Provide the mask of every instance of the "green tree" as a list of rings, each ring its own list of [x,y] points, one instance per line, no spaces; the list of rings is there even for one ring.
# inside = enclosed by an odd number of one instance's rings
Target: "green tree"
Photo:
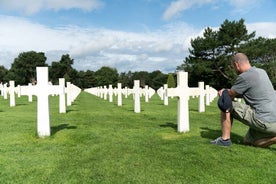
[[[106,85],[107,86],[111,84],[113,86],[117,86],[118,81],[119,77],[119,75],[117,71],[117,69],[105,66],[104,66],[95,72],[95,77],[97,82],[97,86],[102,86]]]
[[[248,34],[243,18],[238,21],[230,21],[226,19],[221,26],[217,32],[209,28],[204,29],[203,37],[198,37],[191,40],[192,49],[189,50],[190,53],[188,57],[186,57],[183,64],[177,67],[178,70],[183,70],[189,73],[189,86],[196,86],[199,81],[203,81],[207,84],[211,85],[216,88],[227,87],[231,85],[237,75],[234,72],[231,67],[231,58],[234,52],[238,51],[241,45],[249,41],[254,38],[255,32]]]
[[[133,73],[131,81],[132,81],[132,85],[133,87],[134,80],[140,80],[140,87],[146,87],[144,86],[149,84],[150,77],[149,79],[149,73],[146,71],[138,71],[140,72],[135,72]]]
[[[119,81],[122,85],[122,87],[131,87],[133,85],[132,76],[133,75],[131,71],[126,72],[128,73],[124,72],[120,73],[119,77]]]
[[[175,88],[176,86],[176,84],[174,76],[172,73],[169,73],[168,75],[167,82],[168,88]]]
[[[10,80],[14,80],[12,78],[8,78],[7,74],[8,76],[8,68],[7,70],[4,66],[0,66],[0,83],[4,83],[9,81]]]
[[[265,69],[267,73],[273,84],[274,88],[276,88],[276,39],[269,39],[261,37],[258,37],[258,38],[251,40],[248,42],[241,45],[240,51],[245,53],[248,55],[250,62],[251,60],[252,65]]]
[[[73,83],[73,81],[71,81],[76,79],[76,72],[77,72],[72,66],[74,62],[74,60],[70,58],[69,54],[64,54],[66,55],[62,55],[60,61],[58,62],[52,62],[51,66],[49,70],[50,70],[50,77],[51,81],[55,84],[58,83],[59,78],[65,78],[66,81],[69,81]]]
[[[222,43],[221,47],[224,52],[221,54],[227,55],[231,54],[232,55],[237,51],[239,50],[241,44],[250,40],[255,37],[255,31],[249,34],[248,33],[247,29],[244,23],[244,19],[240,19],[239,21],[230,21],[226,19],[223,23],[219,29],[218,34],[218,38],[221,42]]]
[[[11,68],[9,72],[10,73],[9,76],[12,76],[17,84],[21,85],[25,85],[31,82],[31,83],[35,83],[36,81],[36,67],[39,66],[47,66],[46,61],[47,58],[46,58],[44,53],[42,52],[36,53],[38,52],[32,51],[28,51],[30,52],[26,52],[20,53],[18,57],[14,59],[14,61],[11,66]]]
[[[83,89],[87,88],[96,87],[96,83],[95,72],[90,70],[86,70],[88,71],[80,71],[78,74],[78,76],[79,82],[77,82],[78,86],[79,87]]]
[[[251,62],[262,63],[267,63],[276,61],[276,39],[269,39],[261,37],[258,37],[258,38],[250,40],[250,41],[243,44],[241,46],[238,50],[247,54]]]
[[[166,84],[168,76],[168,75],[162,73],[161,71],[157,70],[155,71],[154,71],[150,73],[149,74],[149,80],[150,78],[148,85],[154,89],[156,90],[163,86],[165,84]]]

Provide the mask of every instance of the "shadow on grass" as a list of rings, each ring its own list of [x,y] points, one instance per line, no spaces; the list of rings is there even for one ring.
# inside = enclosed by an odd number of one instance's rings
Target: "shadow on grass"
[[[214,130],[207,127],[201,127],[202,130],[204,130],[200,132],[202,138],[207,138],[211,140],[215,139],[220,136],[221,136],[221,130]],[[243,144],[243,137],[239,135],[232,132],[231,133],[231,138],[232,142],[233,142],[237,144]]]
[[[53,135],[57,133],[57,132],[62,130],[65,129],[75,129],[78,127],[76,126],[69,126],[69,124],[59,124],[61,125],[51,127],[51,134]]]
[[[75,109],[66,109],[66,113],[69,113],[75,111],[79,111]]]
[[[198,114],[199,110],[196,108],[190,108],[189,111],[193,112],[197,112]]]
[[[128,111],[133,111],[134,113],[134,109],[128,109]],[[145,109],[140,109],[140,112],[143,112],[144,110]]]
[[[175,129],[173,130],[177,131],[177,124],[170,122],[166,122],[166,124],[159,125],[161,126],[159,127],[164,127],[165,128],[169,127]]]
[[[16,106],[21,106],[28,105],[28,103],[17,103]]]

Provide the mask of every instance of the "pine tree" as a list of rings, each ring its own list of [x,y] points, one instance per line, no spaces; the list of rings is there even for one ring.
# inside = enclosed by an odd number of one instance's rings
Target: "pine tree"
[[[176,86],[175,80],[173,75],[174,74],[170,73],[169,72],[167,82],[168,88],[175,88]]]

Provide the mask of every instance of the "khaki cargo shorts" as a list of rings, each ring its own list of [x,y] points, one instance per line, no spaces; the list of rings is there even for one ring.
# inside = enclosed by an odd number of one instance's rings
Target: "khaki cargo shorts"
[[[276,136],[276,122],[272,123],[268,123],[257,118],[256,119],[255,112],[250,106],[240,102],[233,102],[233,108],[231,111],[231,116],[235,119],[250,127],[245,137],[246,139],[252,143],[253,143],[257,140],[264,138]]]

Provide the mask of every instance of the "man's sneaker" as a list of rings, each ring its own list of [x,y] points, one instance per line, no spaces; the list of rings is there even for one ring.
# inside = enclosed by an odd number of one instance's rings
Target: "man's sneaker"
[[[212,144],[214,144],[222,146],[230,146],[232,143],[230,139],[226,140],[223,140],[222,137],[218,137],[218,138],[210,142]]]

